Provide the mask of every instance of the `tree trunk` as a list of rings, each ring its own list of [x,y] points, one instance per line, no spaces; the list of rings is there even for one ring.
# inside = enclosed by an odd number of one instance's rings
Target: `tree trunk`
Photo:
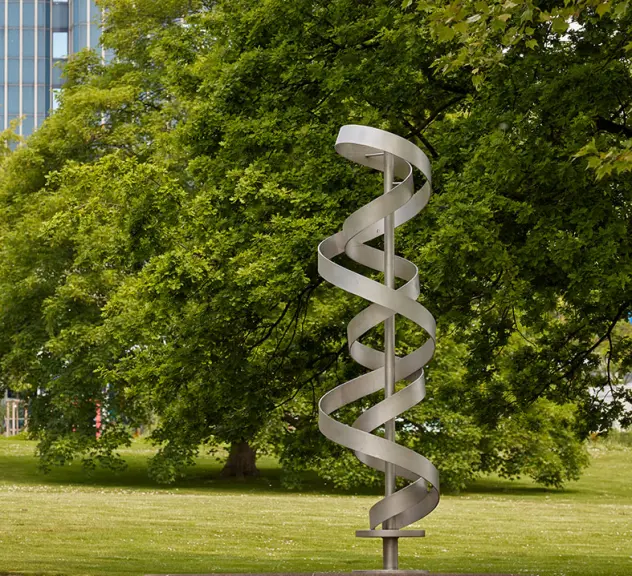
[[[259,472],[256,466],[256,451],[251,448],[247,441],[232,442],[231,445],[229,455],[224,467],[221,472],[221,478],[234,477],[242,479],[248,476],[258,476]]]

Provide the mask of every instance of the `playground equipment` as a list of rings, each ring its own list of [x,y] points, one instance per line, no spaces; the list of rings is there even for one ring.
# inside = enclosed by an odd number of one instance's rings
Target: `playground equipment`
[[[1,400],[4,407],[4,436],[14,436],[23,431],[28,427],[28,411],[25,402],[18,398],[10,398],[7,390],[4,399]]]

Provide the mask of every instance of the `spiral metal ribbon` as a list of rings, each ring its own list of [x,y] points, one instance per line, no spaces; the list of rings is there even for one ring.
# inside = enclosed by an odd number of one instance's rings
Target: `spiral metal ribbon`
[[[385,131],[365,126],[348,125],[341,128],[336,144],[336,151],[347,159],[379,171],[385,172],[385,153],[393,155],[395,183],[392,189],[359,209],[345,220],[341,231],[323,241],[318,248],[319,275],[336,286],[373,303],[351,320],[347,328],[349,350],[352,358],[370,371],[327,392],[319,401],[319,428],[327,438],[352,450],[361,462],[379,471],[385,471],[387,462],[392,464],[396,475],[411,481],[408,485],[381,500],[369,510],[370,531],[358,531],[358,536],[392,537],[423,536],[423,531],[407,531],[401,529],[425,517],[436,507],[439,501],[439,473],[429,460],[414,451],[371,433],[421,401],[425,395],[424,367],[434,355],[436,324],[430,312],[416,301],[420,292],[417,266],[396,255],[394,259],[394,275],[406,282],[399,288],[393,289],[339,265],[332,259],[344,253],[355,262],[380,272],[385,270],[384,252],[365,244],[384,233],[384,217],[394,213],[395,228],[408,221],[427,205],[431,192],[431,170],[429,160],[419,148],[407,140]],[[385,379],[385,353],[362,344],[359,339],[370,330],[397,313],[413,321],[429,336],[421,347],[403,357],[395,357],[395,381],[408,380],[406,386],[365,411],[349,427],[330,416],[337,410],[383,388]],[[420,190],[414,192],[413,167],[419,169],[427,181]],[[389,529],[376,530],[378,525]]]

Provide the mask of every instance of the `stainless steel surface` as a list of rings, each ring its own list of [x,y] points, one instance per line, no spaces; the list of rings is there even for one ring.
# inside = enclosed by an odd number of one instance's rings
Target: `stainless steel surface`
[[[389,538],[412,537],[425,537],[425,530],[356,530],[356,537],[367,538]]]
[[[384,393],[386,399],[395,393],[395,318],[394,314],[384,320],[384,336],[385,370]],[[384,217],[384,284],[391,289],[395,289],[394,262],[395,253],[394,224],[394,217],[392,212]],[[394,570],[398,568],[398,539],[394,537],[383,537],[383,569]],[[394,156],[388,152],[383,152],[384,168],[384,194],[388,194],[393,187]],[[389,496],[395,492],[395,471],[392,463],[385,462],[385,496]],[[396,442],[395,419],[389,419],[384,425],[386,440]],[[391,519],[389,518],[382,524],[386,530],[391,530]]]
[[[398,538],[390,537],[382,537],[383,551],[383,569],[389,571],[398,569]]]
[[[386,495],[369,512],[370,531],[361,531],[361,536],[374,535],[396,544],[384,546],[384,565],[392,570],[397,566],[397,535],[391,534],[427,516],[439,503],[439,477],[436,468],[423,456],[395,442],[394,423],[397,416],[420,402],[425,396],[424,367],[435,353],[435,318],[416,300],[419,295],[418,269],[414,264],[394,254],[393,228],[404,224],[425,207],[431,195],[431,172],[429,160],[418,147],[399,136],[371,127],[350,125],[341,128],[335,149],[347,159],[385,173],[385,193],[359,209],[345,220],[341,231],[323,241],[318,248],[319,273],[325,279],[341,289],[368,300],[372,303],[349,322],[347,329],[350,356],[370,371],[335,388],[324,395],[319,402],[319,428],[327,438],[353,450],[360,461],[386,474]],[[422,346],[402,358],[394,355],[394,314],[399,314],[416,323],[428,336]],[[385,399],[363,412],[350,427],[331,416],[339,409],[385,387]],[[338,264],[333,260],[343,253],[356,262],[384,274],[384,285]],[[376,350],[360,342],[361,337],[381,322],[385,322],[385,351]],[[427,180],[415,193],[412,168],[418,169]],[[383,234],[385,251],[374,248],[365,244]],[[394,475],[411,481],[399,491],[394,491]],[[393,384],[404,379],[409,383],[395,393]],[[382,427],[386,428],[384,438],[371,433]],[[395,277],[405,281],[398,290],[395,286]],[[380,524],[383,530],[375,530]]]

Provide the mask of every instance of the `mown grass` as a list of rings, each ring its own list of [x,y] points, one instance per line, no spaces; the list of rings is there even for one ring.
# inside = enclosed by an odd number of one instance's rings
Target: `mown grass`
[[[0,443],[0,574],[131,575],[169,573],[347,571],[380,567],[380,542],[354,538],[355,529],[368,527],[368,509],[378,495],[339,494],[314,481],[299,493],[281,489],[279,469],[271,459],[261,460],[262,477],[245,483],[218,480],[219,465],[212,457],[204,457],[185,479],[171,487],[159,486],[147,479],[146,460],[153,449],[140,440],[123,453],[130,467],[119,475],[100,470],[88,478],[78,466],[65,467],[43,477],[38,471],[32,442],[1,438]],[[592,448],[592,465],[581,480],[562,490],[546,490],[524,480],[514,482],[486,477],[458,496],[444,496],[437,510],[422,523],[428,537],[400,541],[400,567],[406,569],[428,569],[435,572],[498,572],[547,576],[624,576],[632,574],[632,448],[600,444]]]

